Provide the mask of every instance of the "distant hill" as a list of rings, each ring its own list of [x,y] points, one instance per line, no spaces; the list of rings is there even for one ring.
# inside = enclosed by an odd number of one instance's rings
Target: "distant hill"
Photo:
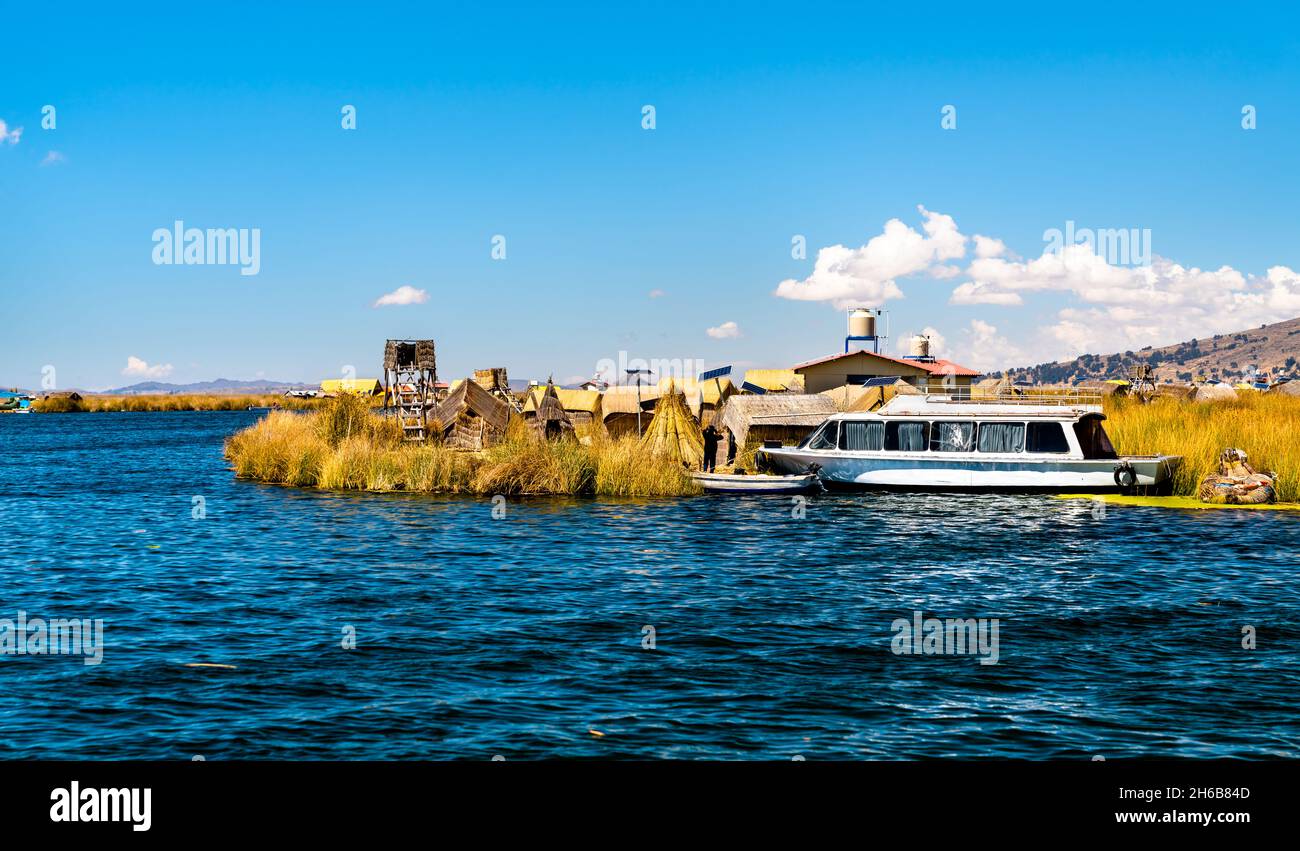
[[[102,391],[106,394],[119,395],[167,394],[255,394],[275,392],[291,389],[316,388],[318,385],[293,382],[258,380],[247,381],[224,379],[217,379],[212,381],[178,384],[154,381],[142,382],[125,387]]]
[[[1258,372],[1265,380],[1274,381],[1284,377],[1300,378],[1300,318],[1239,332],[1197,339],[1159,348],[1148,347],[1135,351],[1102,355],[1087,354],[1073,360],[1007,370],[1006,374],[1013,380],[1039,384],[1069,384],[1127,377],[1131,366],[1151,364],[1158,383],[1186,383],[1203,378],[1233,382],[1246,380]]]

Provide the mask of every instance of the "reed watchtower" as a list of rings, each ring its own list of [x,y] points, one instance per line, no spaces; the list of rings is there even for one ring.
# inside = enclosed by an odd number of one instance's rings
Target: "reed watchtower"
[[[435,404],[436,364],[434,340],[410,340],[390,339],[386,341],[384,355],[384,410],[394,409],[406,441],[422,442],[427,438],[428,425],[427,420],[428,410]]]

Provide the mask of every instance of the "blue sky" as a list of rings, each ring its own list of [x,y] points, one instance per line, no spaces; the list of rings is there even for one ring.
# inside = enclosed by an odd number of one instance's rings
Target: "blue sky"
[[[377,374],[386,336],[435,337],[445,380],[488,366],[508,366],[513,377],[589,376],[602,358],[700,358],[708,365],[785,366],[838,350],[845,318],[815,268],[819,248],[843,244],[850,260],[894,218],[925,240],[923,208],[953,221],[964,254],[904,263],[888,239],[844,273],[859,304],[893,281],[900,296],[885,300],[893,336],[932,328],[947,355],[981,368],[1161,343],[1300,315],[1297,152],[1300,44],[1293,12],[1087,5],[993,10],[968,4],[926,7],[685,5],[441,8],[422,4],[314,6],[310,12],[255,5],[169,6],[144,15],[106,14],[96,5],[59,6],[59,16],[7,3],[0,99],[0,258],[0,382],[32,387],[51,364],[62,387],[106,388],[158,376],[172,382],[252,377],[315,381],[353,365],[359,375]],[[1150,229],[1155,270],[1032,265],[1044,250],[1043,231],[1073,221],[1080,227]],[[244,277],[234,265],[154,265],[152,233],[180,219],[189,227],[260,228],[260,274]],[[377,299],[406,285],[427,294],[423,303],[372,308]],[[976,267],[975,234],[1000,240],[1004,249]],[[980,280],[975,303],[954,303],[954,288]],[[357,129],[341,128],[343,105],[357,107]],[[941,128],[943,106],[956,106],[957,129]],[[1242,106],[1255,106],[1257,129],[1242,129]],[[42,129],[43,105],[56,106],[56,129]],[[506,259],[493,260],[491,239],[505,236]],[[791,257],[792,236],[806,238],[807,257]],[[773,295],[789,279],[805,299]],[[655,129],[641,127],[645,104],[655,106]],[[739,336],[709,336],[730,321]]]

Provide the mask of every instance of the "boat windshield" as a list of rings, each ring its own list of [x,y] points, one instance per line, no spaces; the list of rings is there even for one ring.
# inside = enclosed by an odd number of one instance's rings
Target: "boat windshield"
[[[811,434],[799,447],[815,450],[823,450],[836,449],[838,442],[839,422],[833,420],[825,423]]]

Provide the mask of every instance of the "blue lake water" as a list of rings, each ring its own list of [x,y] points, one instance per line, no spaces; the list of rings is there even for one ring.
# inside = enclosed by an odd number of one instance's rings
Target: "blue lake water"
[[[1109,507],[1037,496],[831,495],[811,497],[800,520],[789,496],[636,501],[535,499],[511,501],[497,520],[488,499],[315,492],[236,482],[222,458],[222,439],[259,415],[228,412],[0,416],[0,617],[103,619],[104,650],[98,666],[69,655],[0,655],[0,758],[310,759],[679,758],[837,759],[962,758],[1295,757],[1300,754],[1300,514]],[[976,655],[902,655],[891,652],[892,624],[920,609],[928,618],[998,618],[998,665],[981,665]],[[1257,648],[1241,647],[1246,625],[1255,629]],[[194,496],[202,497],[206,516],[195,520]],[[354,629],[356,649],[341,647]]]

